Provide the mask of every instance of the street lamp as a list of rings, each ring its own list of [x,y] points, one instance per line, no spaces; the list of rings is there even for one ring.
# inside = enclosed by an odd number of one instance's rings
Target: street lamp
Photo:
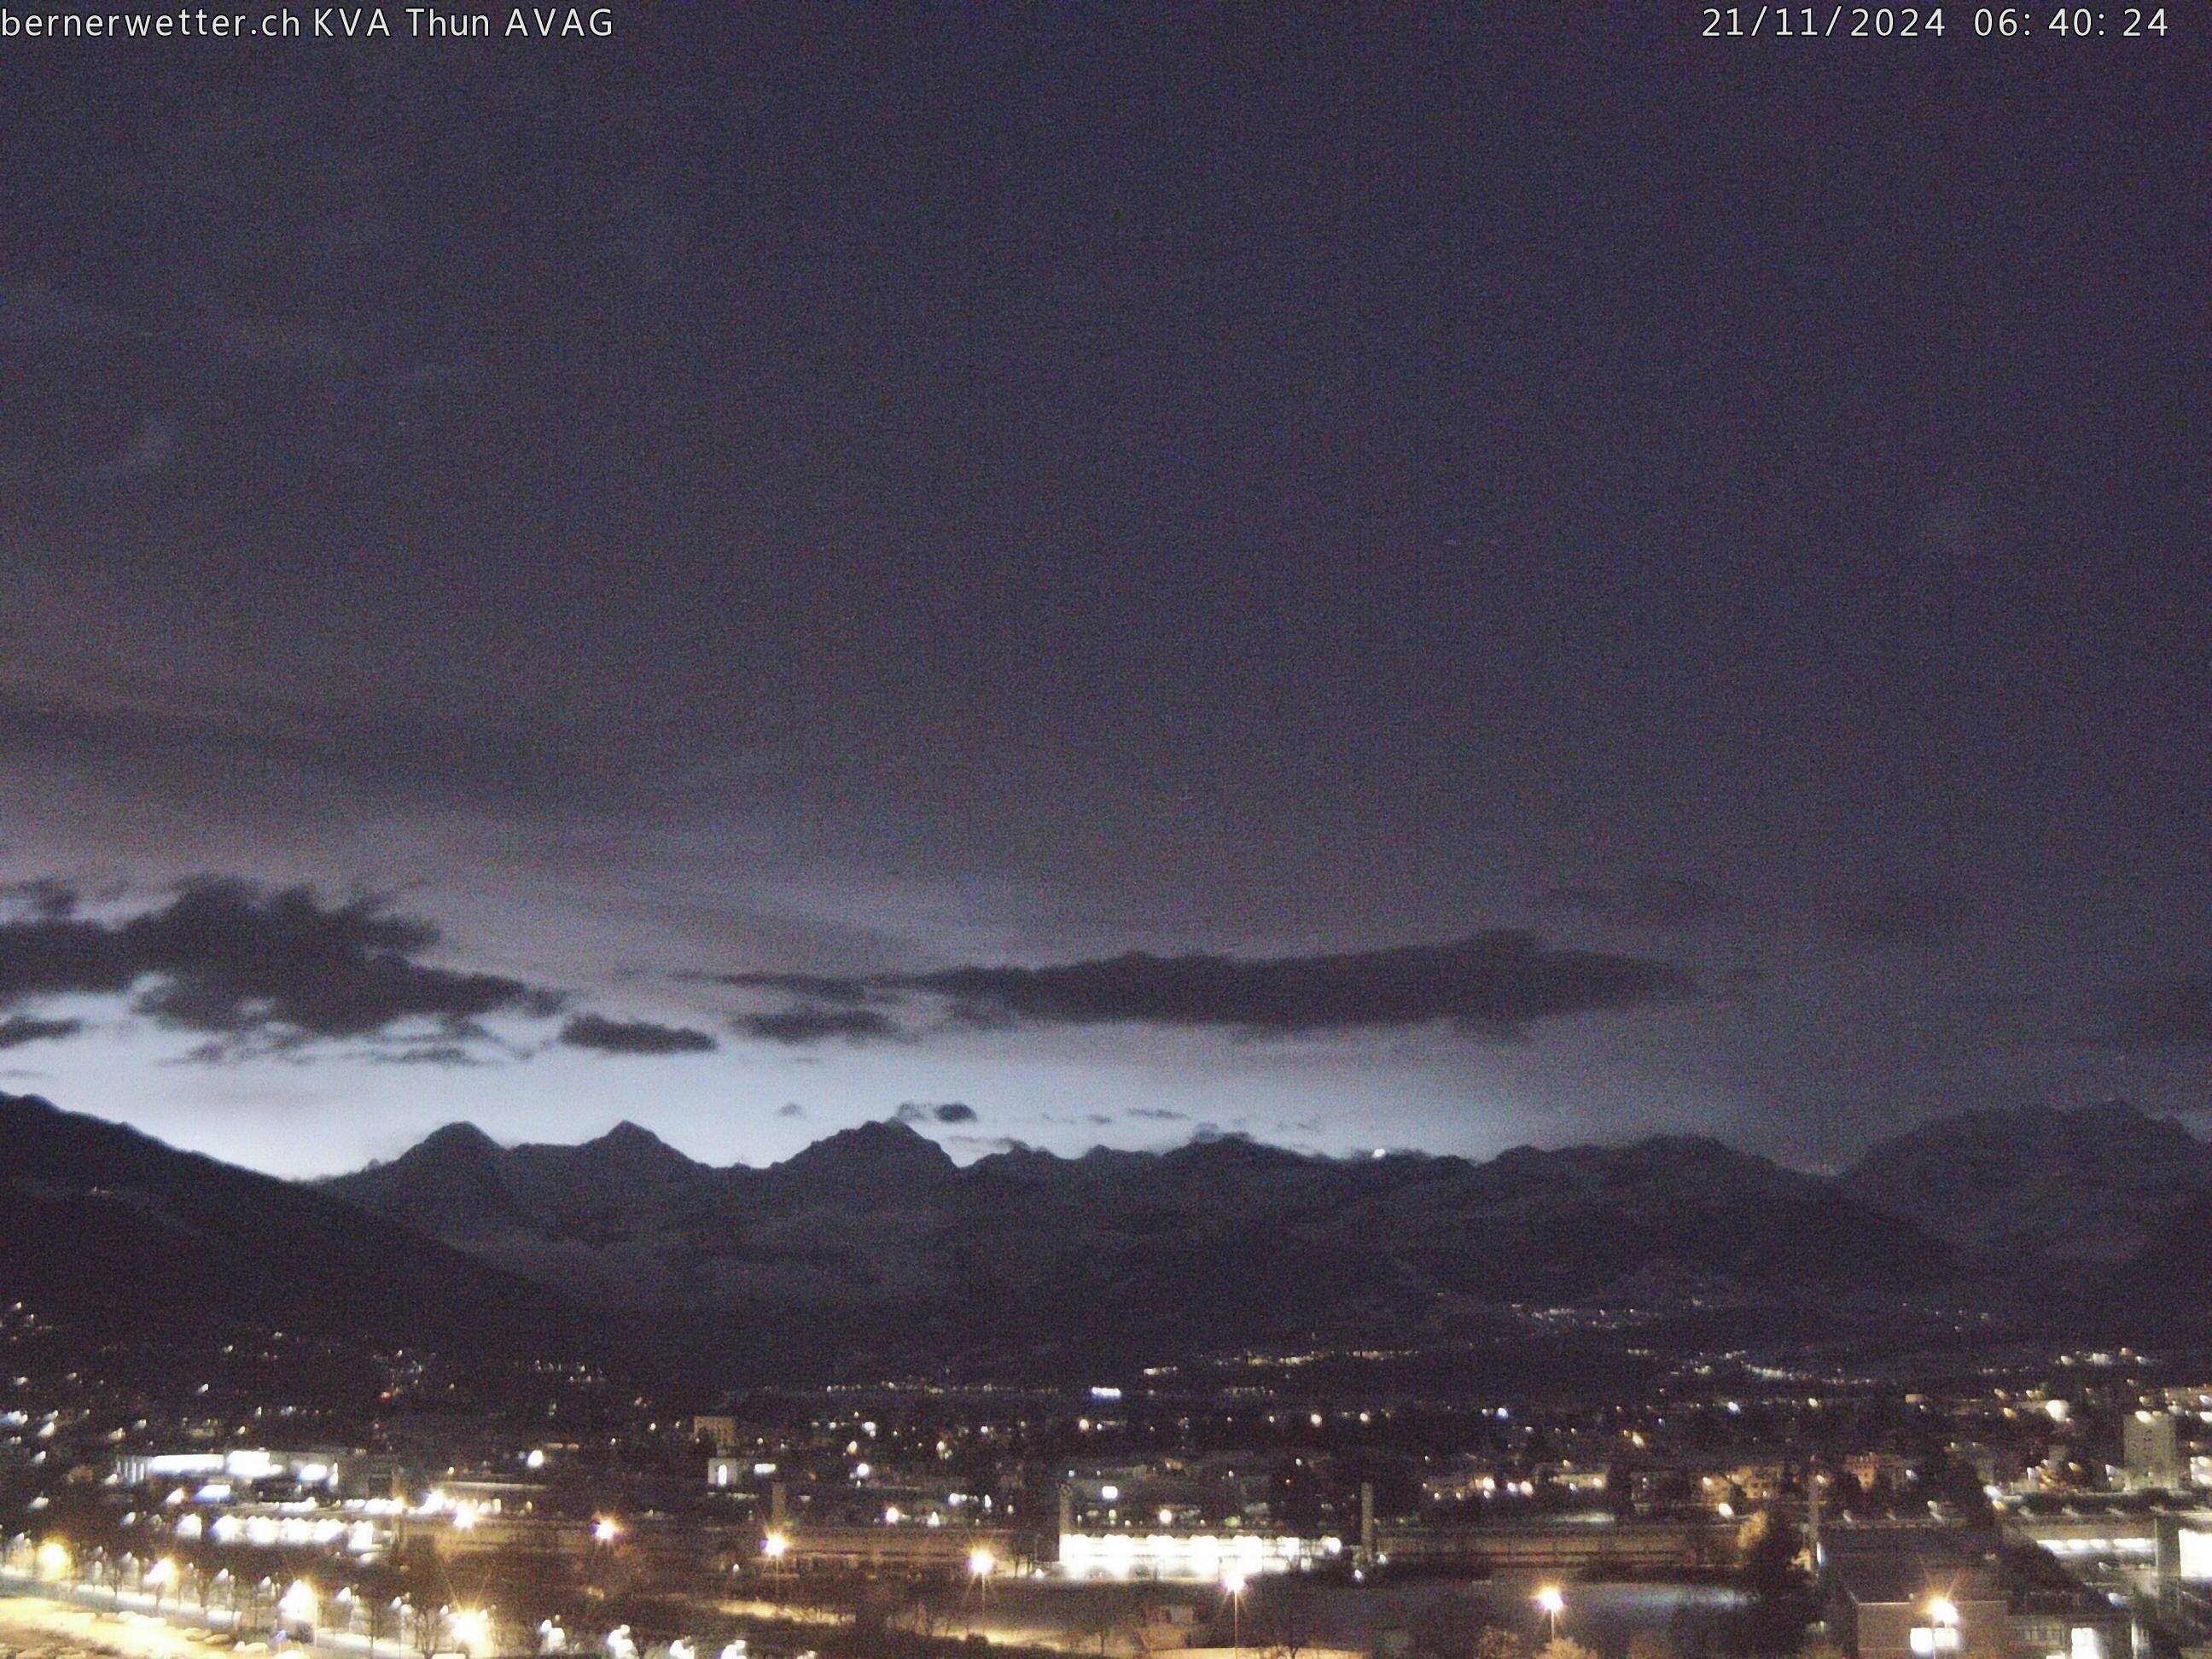
[[[971,1581],[976,1588],[980,1603],[987,1607],[988,1581],[996,1570],[997,1564],[995,1555],[988,1547],[978,1546],[969,1553],[968,1567]]]
[[[1925,1609],[1928,1623],[1911,1632],[1911,1644],[1914,1655],[1929,1656],[1959,1653],[1962,1646],[1960,1612],[1955,1603],[1947,1596],[1936,1595],[1929,1599]]]
[[[1558,1620],[1565,1607],[1563,1593],[1556,1585],[1547,1584],[1540,1588],[1533,1599],[1537,1606],[1547,1617],[1549,1639],[1555,1644],[1558,1638]]]
[[[1224,1569],[1221,1580],[1222,1587],[1231,1601],[1232,1610],[1232,1653],[1241,1651],[1241,1601],[1247,1585],[1246,1574],[1242,1567],[1233,1565]]]
[[[452,1612],[447,1620],[449,1633],[457,1644],[465,1652],[472,1656],[482,1656],[491,1648],[491,1620],[487,1610],[463,1609]]]

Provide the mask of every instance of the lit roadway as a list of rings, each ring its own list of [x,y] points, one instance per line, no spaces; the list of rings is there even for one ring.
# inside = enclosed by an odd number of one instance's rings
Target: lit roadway
[[[19,1575],[0,1573],[0,1643],[16,1649],[76,1647],[93,1649],[126,1659],[210,1659],[214,1650],[191,1632],[229,1630],[235,1616],[220,1607],[203,1611],[165,1596],[160,1616],[154,1616],[155,1599],[149,1595],[43,1583]],[[360,1659],[370,1650],[366,1637],[319,1630],[313,1644],[287,1640],[283,1649]],[[404,1650],[394,1639],[380,1642],[378,1653],[397,1659]]]

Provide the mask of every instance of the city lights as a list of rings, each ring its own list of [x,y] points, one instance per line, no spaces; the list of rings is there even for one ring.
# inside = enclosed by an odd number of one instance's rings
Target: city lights
[[[291,1623],[313,1623],[319,1613],[319,1599],[313,1585],[303,1579],[295,1581],[287,1589],[278,1603],[277,1609],[281,1617]]]

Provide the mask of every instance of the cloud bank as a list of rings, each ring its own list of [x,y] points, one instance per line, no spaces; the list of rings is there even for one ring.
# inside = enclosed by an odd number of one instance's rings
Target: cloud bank
[[[566,1011],[570,1000],[562,993],[501,974],[453,968],[432,959],[442,939],[434,924],[393,913],[387,898],[374,894],[329,902],[307,886],[268,890],[236,878],[206,877],[183,883],[148,911],[108,919],[82,914],[75,888],[51,878],[15,884],[0,894],[17,912],[0,926],[0,1048],[81,1036],[83,1020],[45,1017],[23,1006],[46,997],[88,994],[122,997],[137,1017],[207,1039],[187,1057],[207,1063],[279,1054],[297,1057],[319,1044],[361,1041],[370,1061],[454,1066],[475,1063],[478,1048],[499,1048],[483,1022],[494,1016],[548,1019]],[[719,1045],[707,1031],[577,1012],[558,1032],[560,1043],[611,1055],[663,1055],[711,1052]]]
[[[730,986],[799,998],[792,1009],[740,1018],[740,1030],[793,1042],[838,1036],[882,1036],[901,1028],[881,1006],[936,999],[956,1023],[988,1025],[1139,1024],[1272,1036],[1396,1028],[1437,1023],[1491,1039],[1518,1039],[1539,1021],[1680,1001],[1696,991],[1691,974],[1667,962],[1607,953],[1554,949],[1525,931],[1494,930],[1448,943],[1264,959],[1204,954],[1164,957],[1139,952],[1047,967],[963,966],[918,973],[849,976],[744,972],[722,977]]]
[[[719,1046],[711,1034],[691,1028],[670,1026],[647,1020],[617,1020],[590,1012],[573,1016],[563,1026],[557,1039],[564,1045],[612,1055],[665,1055],[714,1052]]]

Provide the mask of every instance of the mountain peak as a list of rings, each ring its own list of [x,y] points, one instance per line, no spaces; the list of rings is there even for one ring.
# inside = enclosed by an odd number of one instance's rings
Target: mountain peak
[[[585,1145],[611,1148],[674,1150],[656,1133],[630,1120],[623,1119],[610,1129]]]
[[[2192,1193],[2212,1183],[2212,1149],[2175,1119],[2148,1113],[2124,1101],[2109,1100],[2078,1107],[2039,1106],[1971,1111],[1925,1121],[1875,1144],[1841,1178],[1847,1191],[1880,1211],[1909,1217],[1940,1233],[1991,1252],[2045,1251],[2056,1255],[2120,1260],[2129,1254]]]
[[[625,1119],[605,1133],[576,1147],[577,1154],[605,1163],[616,1163],[628,1169],[658,1173],[681,1173],[702,1167],[650,1130]]]
[[[430,1133],[403,1156],[409,1158],[424,1157],[442,1158],[479,1158],[500,1151],[499,1146],[487,1132],[470,1121],[455,1121],[443,1126]]]
[[[1169,1158],[1209,1167],[1241,1167],[1261,1170],[1291,1167],[1313,1162],[1305,1153],[1261,1141],[1242,1132],[1200,1135],[1164,1155]]]
[[[814,1180],[872,1182],[885,1178],[933,1179],[956,1172],[957,1165],[941,1146],[903,1121],[889,1119],[874,1121],[838,1131],[813,1144],[774,1168],[781,1175]]]

